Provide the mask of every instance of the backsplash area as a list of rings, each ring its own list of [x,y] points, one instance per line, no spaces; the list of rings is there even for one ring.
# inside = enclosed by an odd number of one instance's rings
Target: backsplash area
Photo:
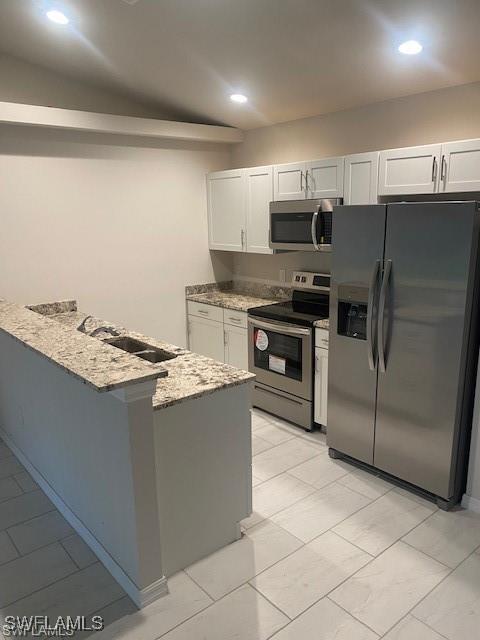
[[[273,255],[238,253],[233,253],[233,279],[238,283],[246,281],[262,283],[280,286],[290,285],[293,272],[298,270],[313,271],[330,274],[331,254],[318,252],[285,252]],[[284,273],[284,279],[282,282],[282,269]]]

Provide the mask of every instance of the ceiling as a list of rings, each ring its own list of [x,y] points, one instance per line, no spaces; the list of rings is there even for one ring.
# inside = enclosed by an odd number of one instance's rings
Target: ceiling
[[[480,39],[477,34],[480,21],[480,0],[0,0],[0,47],[5,52],[104,88],[128,93],[134,98],[184,120],[231,125],[246,129],[354,107],[397,97],[480,80]],[[425,50],[418,56],[402,56],[397,52],[398,43],[411,38],[421,40]],[[43,13],[53,6],[63,11],[72,19],[65,28],[49,22]],[[232,104],[227,96],[239,91],[249,96],[248,105]]]

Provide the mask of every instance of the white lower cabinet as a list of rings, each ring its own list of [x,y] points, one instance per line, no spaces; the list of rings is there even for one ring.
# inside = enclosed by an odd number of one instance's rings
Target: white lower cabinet
[[[224,336],[223,323],[206,318],[202,318],[194,316],[189,316],[188,322],[189,328],[189,349],[194,352],[211,358],[218,361],[224,362]]]
[[[188,343],[191,351],[244,370],[248,370],[248,346],[247,313],[243,312],[227,310],[211,305],[188,301]]]
[[[224,324],[224,339],[225,343],[224,358],[225,363],[243,370],[248,370],[248,346],[247,329],[240,327]]]
[[[314,390],[314,421],[318,424],[325,426],[327,425],[327,404],[328,382],[328,349],[316,347],[315,350],[315,367]]]

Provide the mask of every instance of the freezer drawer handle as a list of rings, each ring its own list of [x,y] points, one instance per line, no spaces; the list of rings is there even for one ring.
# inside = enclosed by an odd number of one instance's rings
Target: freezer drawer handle
[[[378,315],[378,344],[379,364],[379,368],[382,373],[385,373],[386,369],[385,353],[384,320],[385,307],[387,292],[389,284],[392,266],[392,260],[386,260],[384,273],[380,293]]]
[[[378,276],[380,268],[380,260],[377,260],[372,273],[368,296],[367,319],[366,331],[367,337],[368,361],[369,367],[372,372],[376,369],[376,360],[374,352],[373,323],[373,310],[375,301],[375,297],[378,281]]]

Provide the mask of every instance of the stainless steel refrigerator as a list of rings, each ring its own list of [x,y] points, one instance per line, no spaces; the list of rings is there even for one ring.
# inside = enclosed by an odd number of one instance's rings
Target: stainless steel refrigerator
[[[478,267],[479,207],[477,202],[434,202],[335,207],[333,217],[327,439],[331,457],[348,457],[371,466],[396,479],[431,495],[445,510],[460,500],[464,489],[471,423],[478,348]]]

